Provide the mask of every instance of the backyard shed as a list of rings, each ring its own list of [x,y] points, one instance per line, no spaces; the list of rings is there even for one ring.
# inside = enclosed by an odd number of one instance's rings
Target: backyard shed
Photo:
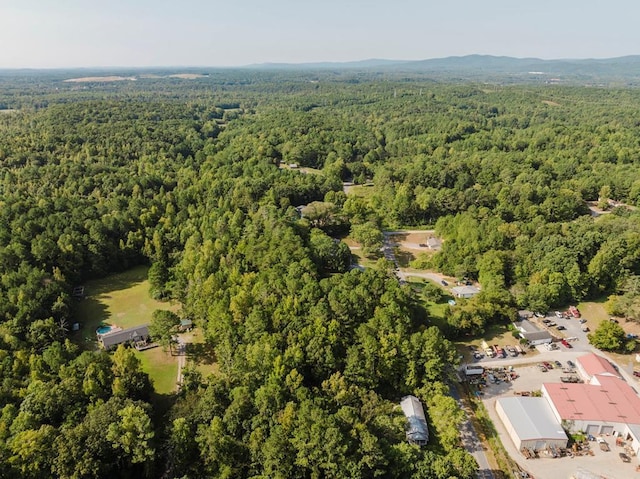
[[[562,448],[567,446],[568,438],[560,423],[554,415],[546,399],[534,397],[507,397],[496,400],[496,411],[517,449],[528,448],[536,450],[540,450],[550,446]]]

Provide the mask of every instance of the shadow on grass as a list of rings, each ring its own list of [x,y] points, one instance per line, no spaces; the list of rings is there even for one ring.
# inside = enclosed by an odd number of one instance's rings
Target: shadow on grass
[[[96,329],[102,325],[108,325],[111,315],[105,300],[111,299],[109,295],[115,291],[126,290],[146,281],[148,273],[148,266],[141,265],[120,273],[114,274],[101,279],[88,281],[85,286],[85,297],[73,304],[73,322],[79,323],[81,330],[71,335],[71,339],[83,347],[90,349],[95,348],[96,338]]]
[[[157,418],[162,418],[169,410],[176,400],[178,394],[166,393],[158,393],[154,391],[151,395],[150,400],[153,406],[154,413]]]
[[[216,363],[216,359],[215,354],[212,347],[205,343],[188,343],[186,346],[186,351],[187,357],[191,360],[197,365],[211,365]]]
[[[415,258],[414,254],[404,250],[396,249],[395,256],[397,261],[400,267],[406,268],[410,266],[410,264]]]

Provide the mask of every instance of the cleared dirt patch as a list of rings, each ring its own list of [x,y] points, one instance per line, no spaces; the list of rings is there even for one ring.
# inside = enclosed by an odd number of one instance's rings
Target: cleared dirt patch
[[[137,79],[134,77],[110,76],[97,76],[95,77],[85,77],[75,78],[64,80],[64,82],[82,83],[85,82],[104,82],[129,81],[134,81]]]
[[[179,73],[177,74],[173,74],[168,76],[171,78],[175,78],[191,80],[205,77],[206,76],[202,74],[190,73]]]
[[[554,101],[548,100],[542,100],[542,103],[552,106],[560,106],[560,104]]]

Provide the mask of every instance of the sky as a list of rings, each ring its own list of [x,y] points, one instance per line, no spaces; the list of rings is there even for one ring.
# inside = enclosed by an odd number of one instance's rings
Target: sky
[[[314,0],[63,0],[0,0],[0,68],[42,68],[134,66],[239,66],[260,63],[296,63],[330,61],[342,62],[378,58],[401,60],[416,60],[473,54],[482,54],[551,59],[566,58],[602,58],[640,54],[640,0]]]

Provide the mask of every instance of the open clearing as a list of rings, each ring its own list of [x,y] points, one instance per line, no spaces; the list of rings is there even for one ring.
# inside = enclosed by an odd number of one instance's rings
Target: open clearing
[[[95,340],[95,330],[102,323],[125,328],[131,327],[150,322],[152,313],[157,309],[179,311],[179,304],[154,300],[149,295],[148,266],[138,266],[127,271],[109,276],[102,279],[90,281],[85,284],[85,299],[79,302],[75,310],[75,318],[80,323],[83,338],[87,341]]]
[[[177,376],[178,361],[177,356],[172,356],[168,350],[165,352],[162,347],[158,347],[141,351],[133,350],[141,361],[143,370],[148,373],[153,383],[155,391],[159,394],[167,394],[176,390],[177,386],[176,382]]]
[[[64,80],[64,82],[80,83],[89,82],[104,82],[129,81],[134,81],[137,79],[134,77],[110,76],[97,76],[95,77],[85,77],[75,78]]]
[[[194,73],[177,73],[179,74],[174,74],[168,75],[168,77],[173,78],[184,79],[191,80],[205,77],[206,75]]]
[[[80,301],[75,308],[75,317],[82,327],[75,339],[84,346],[91,349],[96,347],[96,329],[102,323],[126,328],[150,322],[153,311],[159,309],[178,311],[180,305],[153,300],[149,295],[148,266],[138,266],[122,273],[115,274],[102,279],[87,282],[85,286],[85,299]],[[136,353],[141,360],[144,371],[148,373],[154,384],[156,392],[164,394],[174,391],[176,386],[178,358],[163,350],[161,346]]]

